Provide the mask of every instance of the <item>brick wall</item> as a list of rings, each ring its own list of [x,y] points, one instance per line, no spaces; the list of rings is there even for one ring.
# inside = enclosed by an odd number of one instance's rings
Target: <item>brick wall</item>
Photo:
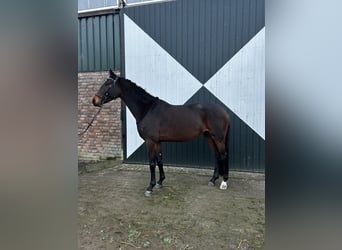
[[[78,137],[78,160],[101,160],[111,158],[118,158],[122,159],[123,155],[122,144],[122,134],[121,127],[122,129],[121,116],[121,99],[117,99],[104,105],[100,113],[96,118],[93,124],[84,135]],[[104,72],[96,72],[78,73],[78,134],[85,129],[89,122],[97,111],[99,107],[94,107],[92,103],[92,97],[103,83],[108,76],[108,71]]]

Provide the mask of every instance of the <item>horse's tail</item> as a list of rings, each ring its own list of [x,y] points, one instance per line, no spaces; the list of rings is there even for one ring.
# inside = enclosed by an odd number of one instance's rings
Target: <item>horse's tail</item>
[[[227,157],[226,157],[228,160],[229,156],[229,137],[230,125],[229,123],[228,128],[226,133],[225,142],[225,146]]]

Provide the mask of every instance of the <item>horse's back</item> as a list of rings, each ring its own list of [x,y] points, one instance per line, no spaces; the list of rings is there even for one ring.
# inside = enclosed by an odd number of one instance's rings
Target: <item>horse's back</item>
[[[202,134],[205,128],[205,124],[203,123],[204,113],[200,106],[195,104],[185,105],[172,105],[161,101],[154,109],[151,113],[149,119],[153,119],[155,121],[159,123],[158,129],[158,133],[160,141],[185,141],[190,140]]]
[[[182,105],[172,105],[163,101],[160,105],[164,108],[161,108],[161,112],[167,116],[172,119],[187,120],[195,120],[199,119],[203,121],[208,120],[212,121],[216,120],[220,120],[225,122],[229,122],[229,115],[222,106],[214,103],[194,103]]]

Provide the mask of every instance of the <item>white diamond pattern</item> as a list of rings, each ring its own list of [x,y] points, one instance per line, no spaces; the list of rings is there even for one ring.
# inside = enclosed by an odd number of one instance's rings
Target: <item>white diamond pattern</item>
[[[265,31],[263,28],[220,69],[204,85],[212,93],[264,139],[265,134]],[[144,88],[150,93],[170,103],[177,104],[183,104],[203,86],[200,82],[158,44],[126,15],[124,15],[125,31],[125,62],[126,78],[131,80]],[[143,141],[139,136],[137,132],[135,119],[127,108],[126,113],[127,153],[127,157],[134,153],[141,145]]]

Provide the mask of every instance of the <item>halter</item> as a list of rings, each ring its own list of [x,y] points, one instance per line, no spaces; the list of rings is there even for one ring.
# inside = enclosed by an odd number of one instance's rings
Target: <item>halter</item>
[[[107,80],[111,80],[113,82],[109,85],[108,86],[108,87],[102,96],[101,96],[97,94],[94,95],[98,97],[101,99],[101,103],[101,105],[100,103],[101,107],[105,100],[105,96],[106,98],[109,94],[110,89],[113,87],[119,78],[118,76],[116,79],[114,79],[110,77],[108,78],[107,79]]]
[[[103,104],[106,96],[107,97],[109,95],[109,91],[115,84],[119,78],[118,76],[116,79],[114,79],[110,77],[106,79],[109,80],[113,81],[112,82],[108,87],[104,94],[101,96],[100,96],[96,94],[94,95],[98,97],[101,99],[101,104],[99,109],[90,122],[89,122],[87,127],[82,132],[77,135],[79,136],[83,136],[86,132],[92,125],[96,117],[101,111],[103,107]]]

